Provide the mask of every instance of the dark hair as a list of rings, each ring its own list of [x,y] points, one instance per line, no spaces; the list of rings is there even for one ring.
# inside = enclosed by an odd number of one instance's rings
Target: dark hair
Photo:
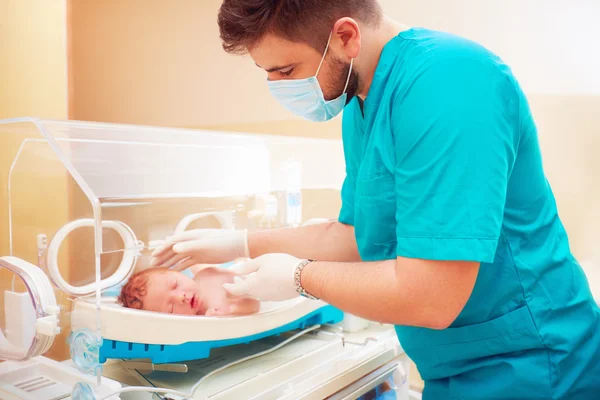
[[[251,48],[259,43],[267,33],[271,33],[293,42],[305,42],[319,51],[324,51],[331,30],[338,19],[345,17],[349,17],[371,26],[376,26],[380,23],[383,14],[377,0],[224,0],[218,15],[218,23],[223,47],[226,52],[240,54],[246,53]]]

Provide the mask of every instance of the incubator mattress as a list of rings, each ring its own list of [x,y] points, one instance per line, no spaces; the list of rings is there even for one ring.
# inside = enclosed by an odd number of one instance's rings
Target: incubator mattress
[[[100,350],[100,363],[110,358],[129,359],[149,359],[156,363],[179,362],[210,357],[210,349],[245,343],[271,336],[317,324],[334,324],[343,320],[343,312],[322,302],[301,298],[279,303],[263,302],[259,313],[250,316],[234,317],[213,317],[172,315],[124,308],[117,304],[114,298],[106,298],[100,306],[100,328],[103,341]],[[96,331],[98,316],[95,301],[79,299],[74,302],[71,324],[74,332],[85,330]]]

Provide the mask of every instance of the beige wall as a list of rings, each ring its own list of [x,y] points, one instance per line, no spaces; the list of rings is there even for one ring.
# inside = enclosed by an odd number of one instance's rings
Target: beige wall
[[[126,122],[168,126],[192,126],[269,121],[294,118],[277,105],[269,95],[265,84],[266,76],[246,57],[238,57],[226,54],[221,49],[216,21],[220,0],[152,0],[101,0],[79,1],[71,0],[72,7],[74,94],[74,114],[76,119]]]
[[[332,139],[340,139],[341,135],[341,117],[324,123],[315,123],[310,121],[298,120],[294,119],[278,121],[269,121],[238,123],[228,123],[222,124],[194,126],[190,128],[196,128],[220,130],[232,132],[241,132],[276,135]]]
[[[546,171],[558,201],[559,211],[571,237],[572,249],[581,261],[596,259],[600,256],[600,161],[598,155],[600,145],[600,96],[531,96],[532,108],[537,120]]]
[[[67,118],[67,97],[66,0],[0,0],[0,118],[31,116],[46,118]]]
[[[64,119],[68,117],[67,62],[67,0],[0,0],[0,119],[30,116],[42,118]],[[31,213],[15,212],[14,221],[14,254],[31,262],[38,262],[35,247],[36,234],[47,227],[65,223],[68,217],[67,178],[65,174],[48,174],[42,180],[41,175],[32,178],[22,173],[13,186],[13,199],[19,199],[20,211],[29,201],[36,211]],[[8,198],[7,194],[8,170],[21,144],[22,137],[13,134],[0,125],[0,244],[0,255],[8,255]],[[69,358],[65,333],[57,339],[47,356],[62,360]],[[0,271],[0,293],[12,278],[6,271]],[[35,159],[28,159],[29,167],[34,172]],[[3,310],[3,295],[0,295],[0,310]],[[61,298],[64,307],[69,307],[69,302]],[[32,153],[23,152],[23,157],[31,157]],[[3,314],[0,318],[0,328],[3,324]],[[53,196],[46,195],[53,192]]]

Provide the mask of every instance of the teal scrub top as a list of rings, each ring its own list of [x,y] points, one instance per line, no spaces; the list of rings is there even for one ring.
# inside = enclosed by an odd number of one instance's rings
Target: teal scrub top
[[[424,399],[600,399],[600,311],[593,299],[586,277],[570,250],[567,235],[559,217],[552,190],[544,174],[536,127],[526,98],[507,64],[480,45],[451,34],[424,29],[410,29],[393,38],[384,48],[365,103],[355,97],[345,108],[343,118],[343,139],[347,173],[342,190],[341,222],[354,226],[361,258],[368,262],[402,257],[436,260],[457,260],[481,262],[475,287],[467,305],[449,329],[439,330],[401,326],[395,327],[402,346],[416,364],[425,383]]]

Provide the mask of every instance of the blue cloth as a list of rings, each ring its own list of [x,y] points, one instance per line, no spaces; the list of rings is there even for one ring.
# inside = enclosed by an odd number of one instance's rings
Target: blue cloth
[[[118,297],[120,294],[123,286],[125,285],[126,281],[116,286],[113,286],[109,288],[105,291],[103,292],[103,296],[108,297]]]
[[[499,58],[473,42],[449,34],[425,29],[412,29],[401,33],[385,46],[364,105],[356,98],[344,109],[343,136],[347,175],[342,190],[341,222],[354,226],[360,254],[366,262],[404,257],[437,260],[460,260],[480,262],[480,270],[472,296],[451,328],[444,330],[397,326],[396,331],[404,349],[415,362],[425,382],[424,399],[600,399],[600,311],[593,299],[584,273],[570,250],[567,235],[559,217],[553,193],[544,173],[536,128],[527,100],[511,70]]]
[[[187,277],[193,279],[195,275],[193,273],[190,268],[187,269],[181,272]]]

